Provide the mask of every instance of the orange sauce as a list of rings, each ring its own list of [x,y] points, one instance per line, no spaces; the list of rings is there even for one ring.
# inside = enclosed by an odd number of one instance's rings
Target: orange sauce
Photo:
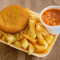
[[[50,9],[46,11],[42,14],[42,21],[46,24],[51,26],[55,26],[60,25],[60,10],[56,9]]]

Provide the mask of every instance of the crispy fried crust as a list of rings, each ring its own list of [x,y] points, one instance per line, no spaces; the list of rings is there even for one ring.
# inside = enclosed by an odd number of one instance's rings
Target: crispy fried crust
[[[9,6],[4,9],[0,12],[0,30],[1,28],[4,32],[11,33],[16,33],[24,29],[28,22],[29,18],[29,16],[27,12],[22,6],[18,5],[11,5],[13,6]]]

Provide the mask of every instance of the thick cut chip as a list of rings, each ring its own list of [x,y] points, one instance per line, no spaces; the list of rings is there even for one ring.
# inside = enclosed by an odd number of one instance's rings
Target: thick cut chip
[[[34,52],[34,46],[30,43],[29,42],[28,53],[29,55]]]
[[[21,42],[22,47],[25,49],[27,49],[28,45],[28,43],[27,39],[23,39]]]

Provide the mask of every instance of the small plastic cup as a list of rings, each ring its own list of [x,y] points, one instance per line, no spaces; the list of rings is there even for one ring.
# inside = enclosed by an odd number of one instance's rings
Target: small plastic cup
[[[59,9],[60,11],[60,6],[49,6],[45,8],[41,11],[40,16],[40,20],[43,25],[47,30],[49,33],[55,35],[60,33],[60,25],[56,26],[50,26],[44,23],[41,18],[42,14],[47,10],[52,9]]]

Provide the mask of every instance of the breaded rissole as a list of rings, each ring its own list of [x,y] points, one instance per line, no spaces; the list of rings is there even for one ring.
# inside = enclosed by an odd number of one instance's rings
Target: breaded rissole
[[[16,33],[24,29],[28,22],[29,18],[29,14],[28,13],[22,6],[18,5],[13,5],[9,6],[4,9],[0,12],[0,30],[1,28],[4,32],[11,33]]]

